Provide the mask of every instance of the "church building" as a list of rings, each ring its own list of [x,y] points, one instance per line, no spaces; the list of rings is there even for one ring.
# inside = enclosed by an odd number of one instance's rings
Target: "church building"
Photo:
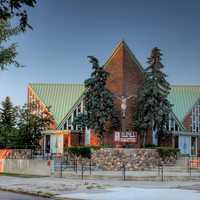
[[[46,110],[53,116],[54,120],[50,129],[44,132],[43,144],[43,148],[46,153],[62,153],[65,146],[66,147],[80,145],[98,145],[98,139],[93,130],[87,129],[85,130],[84,134],[80,134],[79,128],[73,125],[73,119],[80,113],[84,111],[83,92],[84,94],[84,84],[72,84],[68,83],[64,84],[56,84],[30,83],[28,87],[28,103],[36,102],[37,106],[38,112]],[[107,81],[106,87],[111,91],[114,97],[114,104],[116,111],[121,112],[121,105],[125,100],[127,109],[125,117],[121,117],[120,124],[121,127],[119,131],[115,131],[112,133],[105,133],[104,144],[110,147],[127,147],[140,148],[142,143],[141,135],[133,130],[133,115],[136,111],[137,105],[134,100],[141,85],[144,79],[144,69],[128,46],[124,41],[120,41],[109,58],[104,65],[105,69],[110,75]],[[182,85],[171,85],[171,91],[168,98],[172,105],[173,105],[169,120],[168,131],[172,134],[162,142],[164,146],[169,146],[179,148],[182,154],[195,155],[200,152],[200,142],[199,138],[200,134],[200,86]],[[147,134],[147,144],[155,144],[156,142],[151,131]]]

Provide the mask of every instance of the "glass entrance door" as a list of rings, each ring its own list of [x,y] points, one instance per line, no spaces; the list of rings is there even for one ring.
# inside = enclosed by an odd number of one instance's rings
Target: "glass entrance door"
[[[183,154],[191,155],[191,136],[180,135],[179,138],[179,145],[180,153]]]

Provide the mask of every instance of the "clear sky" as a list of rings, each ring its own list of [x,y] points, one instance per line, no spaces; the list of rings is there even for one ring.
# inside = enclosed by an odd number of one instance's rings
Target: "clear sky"
[[[38,0],[37,7],[29,11],[30,22],[34,30],[13,38],[18,44],[18,61],[27,67],[19,69],[10,66],[9,71],[0,72],[0,100],[4,99],[6,95],[11,97],[14,104],[22,104],[26,102],[27,90],[28,82],[58,83],[82,83],[89,75],[91,67],[87,60],[87,55],[94,55],[98,57],[102,65],[111,54],[116,45],[123,38],[145,69],[147,66],[146,61],[151,49],[156,46],[162,49],[163,53],[163,63],[170,83],[175,84],[191,84],[200,85],[200,0],[96,0]]]

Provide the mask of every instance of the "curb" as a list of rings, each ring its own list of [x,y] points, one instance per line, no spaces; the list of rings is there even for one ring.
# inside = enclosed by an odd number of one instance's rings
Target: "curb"
[[[21,189],[15,189],[0,187],[0,191],[3,191],[17,193],[22,194],[35,196],[47,198],[51,198],[56,195],[53,194],[40,192],[40,191],[37,192],[25,191]]]
[[[38,197],[41,197],[54,200],[82,200],[80,199],[65,198],[61,197],[55,197],[55,194],[45,193],[39,192],[35,192],[25,191],[18,189],[12,189],[0,187],[0,191],[10,192],[15,193],[27,195]]]

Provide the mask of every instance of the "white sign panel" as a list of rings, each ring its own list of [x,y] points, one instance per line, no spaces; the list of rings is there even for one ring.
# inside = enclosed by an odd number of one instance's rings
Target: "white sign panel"
[[[133,132],[115,132],[114,139],[115,142],[125,142],[136,143],[137,141],[137,133],[132,131]]]

